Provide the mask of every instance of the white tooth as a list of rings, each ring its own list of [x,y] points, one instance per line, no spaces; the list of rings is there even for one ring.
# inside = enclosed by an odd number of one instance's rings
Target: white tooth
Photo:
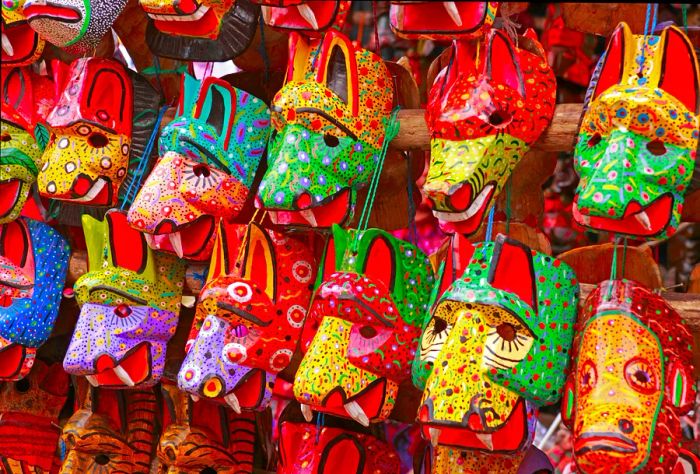
[[[198,402],[200,399],[200,397],[196,395],[190,395],[192,400],[195,402]]]
[[[461,17],[457,6],[454,1],[445,1],[447,2],[442,2],[445,9],[456,25],[462,27],[462,22]]]
[[[441,430],[438,428],[429,427],[430,439],[430,441],[433,447],[437,447],[440,434],[441,434]]]
[[[269,25],[271,24],[270,21],[272,16],[272,12],[271,7],[266,6],[262,6],[261,9],[263,17],[265,23]]]
[[[91,375],[87,375],[86,378],[90,384],[94,387],[97,387],[98,385],[97,378]]]
[[[646,211],[642,211],[634,215],[635,217],[643,227],[647,230],[651,230],[651,223]]]
[[[182,244],[182,240],[180,232],[176,232],[169,234],[169,239],[173,249],[179,258],[183,258],[184,254]]]
[[[305,420],[310,423],[312,421],[313,415],[312,411],[310,406],[305,404],[300,404],[301,411],[303,415]]]
[[[124,370],[121,366],[117,366],[113,368],[114,372],[120,380],[128,386],[132,387],[136,385],[135,384],[125,369]]]
[[[318,24],[314,13],[310,6],[304,3],[297,5],[297,8],[302,17],[311,25],[314,30],[318,30]]]
[[[89,202],[95,199],[103,189],[107,183],[104,178],[98,178],[85,195],[81,198],[73,199],[74,202]]]
[[[494,184],[489,184],[482,189],[482,190],[467,210],[459,213],[437,211],[433,211],[433,214],[439,219],[446,222],[458,222],[465,221],[476,215],[490,195],[490,191],[494,188]]]
[[[196,300],[195,296],[189,295],[183,295],[181,299],[182,306],[183,306],[187,308],[192,308],[195,306]]]
[[[143,235],[144,235],[147,244],[151,249],[158,250],[158,246],[156,242],[155,238],[152,234],[148,234],[144,233]]]
[[[492,434],[488,433],[476,433],[477,438],[490,450],[492,451],[493,449],[493,443]]]
[[[9,39],[5,33],[2,33],[1,41],[2,43],[2,49],[8,56],[12,56],[14,55],[14,51],[11,43]]]
[[[234,393],[230,393],[223,398],[226,402],[232,409],[235,413],[240,414],[241,414],[241,408],[240,403],[239,401]]]
[[[346,411],[350,416],[353,419],[365,427],[369,427],[370,422],[367,416],[362,408],[356,401],[352,401],[345,404],[344,406]]]
[[[277,225],[279,220],[279,217],[277,212],[273,211],[269,211],[268,214],[272,223],[272,224]]]
[[[304,218],[312,227],[316,227],[318,226],[313,211],[312,211],[308,209],[304,210],[301,210],[300,213]]]

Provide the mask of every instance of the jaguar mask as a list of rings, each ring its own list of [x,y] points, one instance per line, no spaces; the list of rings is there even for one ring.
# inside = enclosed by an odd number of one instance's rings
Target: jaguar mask
[[[36,31],[43,39],[61,48],[74,55],[82,55],[93,52],[105,35],[111,32],[111,27],[126,5],[128,0],[24,0],[24,14],[32,29]]]
[[[225,61],[235,58],[246,50],[255,36],[259,18],[259,7],[247,0],[139,0],[140,5],[149,17],[146,39],[149,48],[155,55],[190,61]]]
[[[430,470],[425,469],[432,474],[462,474],[485,473],[516,474],[551,474],[555,471],[547,455],[534,446],[530,446],[528,450],[507,456],[496,456],[492,454],[473,451],[464,451],[445,446],[439,446],[433,449]]]
[[[465,2],[445,1],[441,2],[409,1],[390,1],[390,22],[392,30],[400,37],[411,39],[424,39],[450,41],[457,39],[471,39],[483,36],[493,25],[500,2]]]
[[[556,81],[533,31],[529,29],[516,47],[504,32],[492,30],[482,44],[464,41],[454,42],[451,52],[450,63],[435,79],[426,110],[426,118],[431,137],[431,153],[430,166],[423,190],[432,203],[434,213],[446,230],[470,234],[477,232],[516,165],[549,124],[554,112]]]
[[[434,307],[422,335],[420,349],[414,363],[415,379],[423,386],[421,374],[428,372],[418,418],[424,437],[434,445],[450,446],[462,449],[511,455],[526,450],[534,435],[537,407],[557,402],[562,393],[569,351],[571,347],[578,300],[578,285],[573,272],[567,265],[551,257],[534,251],[518,242],[499,235],[495,241],[475,244],[474,252],[464,273],[442,296]]]
[[[612,280],[601,283],[593,290],[585,302],[577,326],[577,334],[572,354],[572,363],[562,403],[562,419],[572,431],[574,456],[578,470],[583,473],[670,472],[678,459],[682,436],[680,419],[694,404],[695,392],[691,333],[674,309],[658,295],[631,280]]]
[[[71,374],[87,376],[91,384],[115,388],[144,387],[158,383],[163,373],[167,344],[177,328],[185,269],[185,264],[174,256],[154,252],[147,246],[143,235],[129,226],[123,211],[113,210],[106,214],[103,222],[88,216],[83,216],[83,227],[88,245],[89,271],[77,280],[74,286],[77,300],[81,307],[80,315],[64,360],[64,369]]]
[[[251,311],[267,298],[268,305],[274,300],[262,288],[275,288],[273,291],[282,291],[282,286],[276,289],[277,282],[274,273],[265,261],[264,268],[255,268],[256,272],[267,273],[270,279],[261,279],[255,295],[251,286],[241,281],[228,292],[228,283],[242,273],[242,264],[246,267],[245,272],[251,272],[253,261],[264,262],[259,252],[265,248],[269,257],[272,247],[265,247],[268,242],[258,227],[255,232],[258,239],[264,239],[249,258],[239,261],[239,256],[243,254],[247,239],[247,226],[240,224],[227,224],[223,220],[220,224],[207,282],[200,293],[200,299],[186,347],[186,356],[178,375],[178,386],[195,397],[201,397],[228,404],[237,414],[244,410],[257,410],[268,406],[279,367],[274,373],[258,368],[264,364],[259,357],[264,353],[258,337],[263,333],[257,327],[251,331],[244,325],[226,319],[241,307],[241,314],[253,317],[245,322],[252,325],[255,317]],[[287,360],[287,351],[273,355],[268,344],[265,350],[270,358],[268,366],[272,367]],[[248,356],[261,362],[257,368],[240,365]],[[303,321],[304,313],[291,309],[289,317],[294,322]],[[257,344],[255,353],[248,354],[246,346],[240,342]],[[221,308],[216,298],[221,295],[221,288],[226,295]],[[279,319],[288,315],[279,316],[275,312],[274,316],[264,312],[262,317]],[[298,284],[289,282],[292,288],[299,288]],[[250,291],[242,291],[245,284]]]
[[[51,333],[58,313],[65,278],[67,273],[70,250],[64,238],[52,228],[43,223],[23,218],[0,226],[0,380],[8,381],[19,380],[26,376],[33,364],[37,349],[45,342]]]
[[[593,229],[642,237],[663,239],[673,234],[680,222],[684,197],[693,179],[700,134],[700,72],[695,51],[690,41],[681,30],[673,26],[667,28],[658,36],[633,35],[626,24],[621,23],[612,35],[605,53],[599,62],[588,90],[585,105],[586,111],[582,120],[575,152],[575,169],[581,177],[574,202],[573,215],[578,223]]]
[[[400,240],[379,229],[346,231],[334,225],[332,239],[327,248],[317,289],[313,298],[302,337],[305,354],[294,381],[294,394],[308,418],[311,409],[353,419],[367,427],[370,422],[386,420],[395,403],[399,384],[410,378],[411,366],[434,281],[432,267],[427,257],[416,246]]]
[[[298,0],[253,0],[261,5],[261,10],[265,23],[270,26],[285,31],[296,31],[310,37],[319,37],[330,28],[342,29],[351,6],[351,1],[343,0],[326,1],[322,2]]]
[[[285,85],[275,96],[272,106],[272,121],[274,129],[268,150],[268,169],[259,187],[257,206],[267,209],[274,224],[327,228],[334,224],[347,224],[353,216],[358,190],[368,184],[378,162],[386,136],[393,100],[393,82],[388,70],[380,58],[367,50],[354,47],[348,38],[332,28],[325,33],[322,41],[312,43],[297,33],[290,34],[290,56]]]
[[[139,165],[154,125],[160,97],[144,78],[128,70],[120,63],[112,59],[98,58],[81,58],[73,62],[66,74],[67,81],[59,85],[60,96],[48,119],[51,137],[42,157],[43,164],[38,177],[39,192],[45,197],[85,205],[110,207],[116,205],[130,183],[135,168]]]
[[[44,40],[32,29],[28,23],[23,9],[25,0],[4,0],[1,5],[2,23],[1,27],[2,47],[2,56],[1,63],[3,67],[25,66],[36,62],[41,56],[43,52],[45,44]]]
[[[263,159],[270,128],[270,112],[264,101],[219,79],[211,77],[201,82],[186,74],[183,80],[183,93],[176,118],[164,128],[160,136],[159,149],[160,158],[129,209],[128,218],[130,224],[146,234],[147,243],[153,248],[174,253],[189,260],[208,260],[211,256],[218,218],[230,220],[239,215],[250,198],[254,180]]]

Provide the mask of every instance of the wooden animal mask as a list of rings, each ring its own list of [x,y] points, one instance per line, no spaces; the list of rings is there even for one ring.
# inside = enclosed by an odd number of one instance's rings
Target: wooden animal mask
[[[420,354],[415,361],[416,372],[432,367],[428,375],[418,416],[425,437],[435,445],[446,445],[468,450],[488,451],[509,454],[527,449],[534,433],[536,406],[554,404],[562,393],[578,303],[578,284],[572,270],[560,261],[535,251],[518,242],[499,235],[495,242],[476,243],[473,255],[463,275],[441,297],[423,331]]]
[[[86,205],[111,207],[117,205],[122,184],[128,184],[127,177],[140,162],[153,127],[160,97],[142,77],[131,73],[120,63],[114,60],[102,58],[82,58],[73,62],[67,74],[68,80],[61,89],[60,98],[48,118],[48,125],[51,130],[51,138],[42,157],[44,163],[38,177],[39,192],[46,197]]]
[[[152,248],[175,253],[180,257],[195,260],[209,260],[213,248],[217,220],[222,217],[229,220],[237,217],[250,197],[254,179],[264,155],[270,131],[270,112],[264,101],[219,79],[211,77],[201,82],[186,74],[183,81],[183,93],[176,118],[164,128],[161,134],[159,149],[160,159],[146,180],[129,210],[128,219],[131,225],[147,234],[146,239]]]
[[[0,226],[0,380],[19,380],[26,376],[33,364],[37,348],[44,343],[51,333],[58,311],[69,259],[70,250],[64,238],[56,231],[44,223],[23,218]]]
[[[155,454],[161,426],[158,416],[158,401],[154,389],[142,390],[114,390],[90,387],[89,391],[80,399],[80,408],[76,411],[63,428],[62,440],[65,446],[66,454],[59,474],[142,473],[150,472],[152,459]]]
[[[358,190],[368,184],[381,154],[386,134],[393,100],[393,82],[387,68],[379,57],[367,50],[354,47],[347,37],[331,28],[316,49],[301,35],[294,33],[290,36],[290,55],[287,73],[287,83],[275,97],[272,106],[272,120],[275,131],[271,137],[268,156],[268,169],[259,187],[257,206],[266,208],[274,223],[315,227],[329,227],[335,223],[343,225],[349,222],[353,215]]]
[[[229,474],[252,472],[253,466],[256,425],[254,413],[235,414],[224,406],[203,399],[194,402],[188,394],[179,390],[176,385],[165,383],[162,387],[164,411],[163,432],[160,438],[157,455],[158,456],[158,474],[179,473],[195,474],[213,472],[220,474]]]
[[[555,472],[554,468],[547,455],[534,446],[530,446],[528,450],[507,456],[495,456],[491,453],[486,453],[475,451],[464,451],[446,446],[433,447],[433,459],[431,459],[431,469],[425,471],[434,474],[467,474],[478,473],[523,474],[550,474]]]
[[[577,223],[594,229],[649,238],[665,238],[673,234],[680,222],[684,197],[693,177],[700,135],[700,72],[695,51],[690,41],[682,31],[674,26],[666,28],[660,35],[633,35],[626,23],[621,23],[613,33],[604,56],[600,60],[587,94],[584,114],[575,151],[575,169],[581,178],[574,203],[573,214]]]
[[[91,384],[119,388],[150,386],[158,382],[163,372],[167,343],[175,332],[178,320],[185,268],[184,263],[174,256],[154,252],[146,244],[143,234],[130,227],[123,212],[112,209],[105,216],[104,222],[83,215],[83,226],[88,245],[89,271],[78,279],[74,287],[78,303],[83,306],[64,360],[64,368],[71,374],[87,376]]]
[[[422,1],[390,1],[390,22],[392,30],[400,37],[411,39],[425,39],[451,41],[455,39],[470,39],[484,36],[490,29],[493,24],[500,2],[466,2],[444,1],[439,3]]]
[[[342,29],[351,6],[351,1],[345,0],[337,0],[320,2],[299,0],[253,0],[261,5],[262,15],[266,24],[277,29],[288,31],[296,31],[310,37],[319,37],[330,28]]]
[[[150,50],[156,55],[191,61],[226,61],[237,57],[249,47],[258,26],[259,7],[248,0],[138,0],[141,6],[150,18],[147,29],[146,38]]]
[[[2,74],[2,97],[0,103],[0,225],[14,220],[19,216],[36,180],[41,163],[41,154],[47,140],[47,132],[41,123],[46,116],[47,106],[53,102],[48,96],[52,95],[53,85],[50,80],[32,73],[29,68],[8,69],[7,74]]]
[[[41,56],[43,52],[45,44],[44,40],[29,26],[23,9],[25,0],[4,0],[1,5],[2,23],[1,27],[2,43],[2,52],[1,63],[3,67],[25,66],[36,62]]]
[[[435,215],[447,230],[471,234],[477,231],[515,166],[550,123],[554,111],[556,80],[533,31],[529,29],[516,48],[505,33],[492,29],[482,46],[472,42],[460,41],[453,43],[450,63],[437,77],[432,87],[426,113],[426,118],[431,136],[431,158],[429,171],[423,189],[432,203]]]
[[[81,55],[93,52],[104,36],[110,32],[113,24],[127,3],[127,0],[24,0],[24,13],[30,25],[42,38],[74,55]]]
[[[26,378],[14,383],[3,383],[0,387],[0,409],[3,415],[0,419],[0,465],[10,470],[6,474],[22,474],[40,469],[44,472],[50,472],[56,460],[56,452],[61,431],[59,425],[59,415],[67,400],[69,389],[69,378],[59,364],[48,365],[40,360],[36,360],[32,370]],[[13,469],[14,462],[20,465]]]
[[[294,381],[294,396],[303,404],[320,411],[351,418],[366,426],[372,421],[380,421],[387,418],[395,403],[399,384],[410,377],[410,371],[434,279],[432,268],[428,259],[418,248],[379,229],[345,231],[338,226],[333,226],[333,237],[324,257],[323,273],[318,279],[322,282],[315,292],[302,338],[305,354]]]
[[[577,334],[572,353],[572,364],[562,402],[562,419],[572,431],[574,456],[577,467],[581,473],[670,472],[678,459],[681,434],[680,417],[689,411],[695,400],[692,354],[692,336],[678,314],[659,296],[635,282],[627,280],[604,281],[594,289],[585,302],[577,326]]]

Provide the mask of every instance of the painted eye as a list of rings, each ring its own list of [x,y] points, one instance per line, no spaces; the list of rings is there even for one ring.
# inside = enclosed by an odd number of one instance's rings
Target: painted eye
[[[109,464],[110,460],[109,456],[105,454],[96,454],[94,458],[95,463],[102,466]]]
[[[594,365],[591,361],[586,361],[583,366],[579,374],[579,384],[582,395],[583,394],[590,392],[597,382],[597,373],[596,369]]]
[[[29,382],[26,378],[20,380],[15,383],[15,389],[16,391],[21,393],[25,393],[30,390],[30,386]]]
[[[599,144],[602,139],[601,135],[599,133],[595,133],[589,140],[587,144],[589,148],[595,147],[595,146]]]
[[[323,138],[326,145],[333,148],[337,147],[339,144],[339,139],[333,135],[329,134],[325,134]]]
[[[209,166],[205,165],[207,164],[200,163],[200,164],[195,165],[192,170],[196,177],[209,177],[211,172]]]
[[[4,134],[0,135],[0,141],[3,142],[8,142],[12,140],[11,135],[7,133],[2,133]]]
[[[640,359],[633,359],[626,364],[625,371],[625,378],[627,382],[632,388],[641,393],[650,394],[658,390],[658,380],[653,371],[651,366],[647,361]]]
[[[109,140],[104,134],[97,132],[90,134],[87,141],[89,145],[94,148],[101,148],[105,147],[109,144]]]
[[[502,321],[494,325],[490,325],[485,343],[485,348],[484,361],[489,365],[497,369],[509,369],[514,367],[526,357],[534,341],[533,338],[524,327],[519,324],[512,322]]]
[[[502,110],[497,110],[489,114],[488,121],[492,126],[497,127],[503,127],[509,124],[512,120],[512,115],[506,111]]]
[[[64,441],[66,448],[71,449],[75,446],[76,442],[76,438],[73,434],[69,434],[65,437]]]
[[[657,139],[656,139],[646,144],[647,150],[653,155],[657,156],[661,156],[665,154],[667,150],[663,142]]]
[[[359,332],[362,337],[366,339],[369,339],[374,338],[377,334],[377,332],[375,328],[371,326],[367,325],[360,328]]]
[[[421,346],[420,348],[421,360],[425,362],[434,362],[439,354],[443,345],[447,339],[452,328],[452,325],[445,320],[437,316],[433,316],[426,327],[420,342]]]

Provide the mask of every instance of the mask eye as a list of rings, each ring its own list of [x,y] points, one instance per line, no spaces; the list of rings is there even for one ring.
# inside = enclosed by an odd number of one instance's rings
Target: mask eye
[[[592,148],[599,144],[602,139],[601,135],[598,133],[596,133],[589,139],[587,144],[589,148]]]
[[[377,332],[375,328],[371,326],[367,325],[362,327],[361,327],[359,331],[360,334],[363,338],[368,339],[374,338],[377,334]]]
[[[89,145],[94,148],[102,148],[106,147],[109,143],[109,139],[103,134],[98,132],[95,132],[90,135],[87,140]]]
[[[105,454],[96,454],[94,458],[95,463],[101,466],[104,466],[110,463],[110,457]]]
[[[635,390],[641,393],[650,394],[658,390],[658,380],[650,364],[644,360],[640,359],[633,359],[625,366],[625,378],[628,384]]]
[[[339,140],[336,136],[329,134],[325,134],[323,137],[325,145],[332,148],[336,148],[339,144]]]
[[[452,328],[452,324],[450,324],[444,319],[436,315],[431,318],[426,328],[421,339],[420,356],[422,361],[427,362],[434,362],[441,351],[443,345],[447,339]]]
[[[488,120],[489,124],[497,128],[501,128],[507,126],[512,120],[512,115],[504,110],[496,110],[489,115]]]
[[[506,321],[500,320],[489,324],[485,347],[484,361],[489,365],[497,369],[509,369],[515,366],[526,357],[533,343],[534,339],[526,328],[516,321]]]
[[[646,144],[647,149],[653,156],[661,156],[665,154],[667,150],[663,142],[657,139],[656,139]]]
[[[581,393],[584,394],[589,393],[596,384],[597,382],[597,373],[596,369],[594,365],[591,361],[586,361],[584,364],[582,369],[579,374],[579,384]]]
[[[8,133],[4,133],[0,135],[0,142],[7,142],[11,141],[12,138],[10,134]]]

